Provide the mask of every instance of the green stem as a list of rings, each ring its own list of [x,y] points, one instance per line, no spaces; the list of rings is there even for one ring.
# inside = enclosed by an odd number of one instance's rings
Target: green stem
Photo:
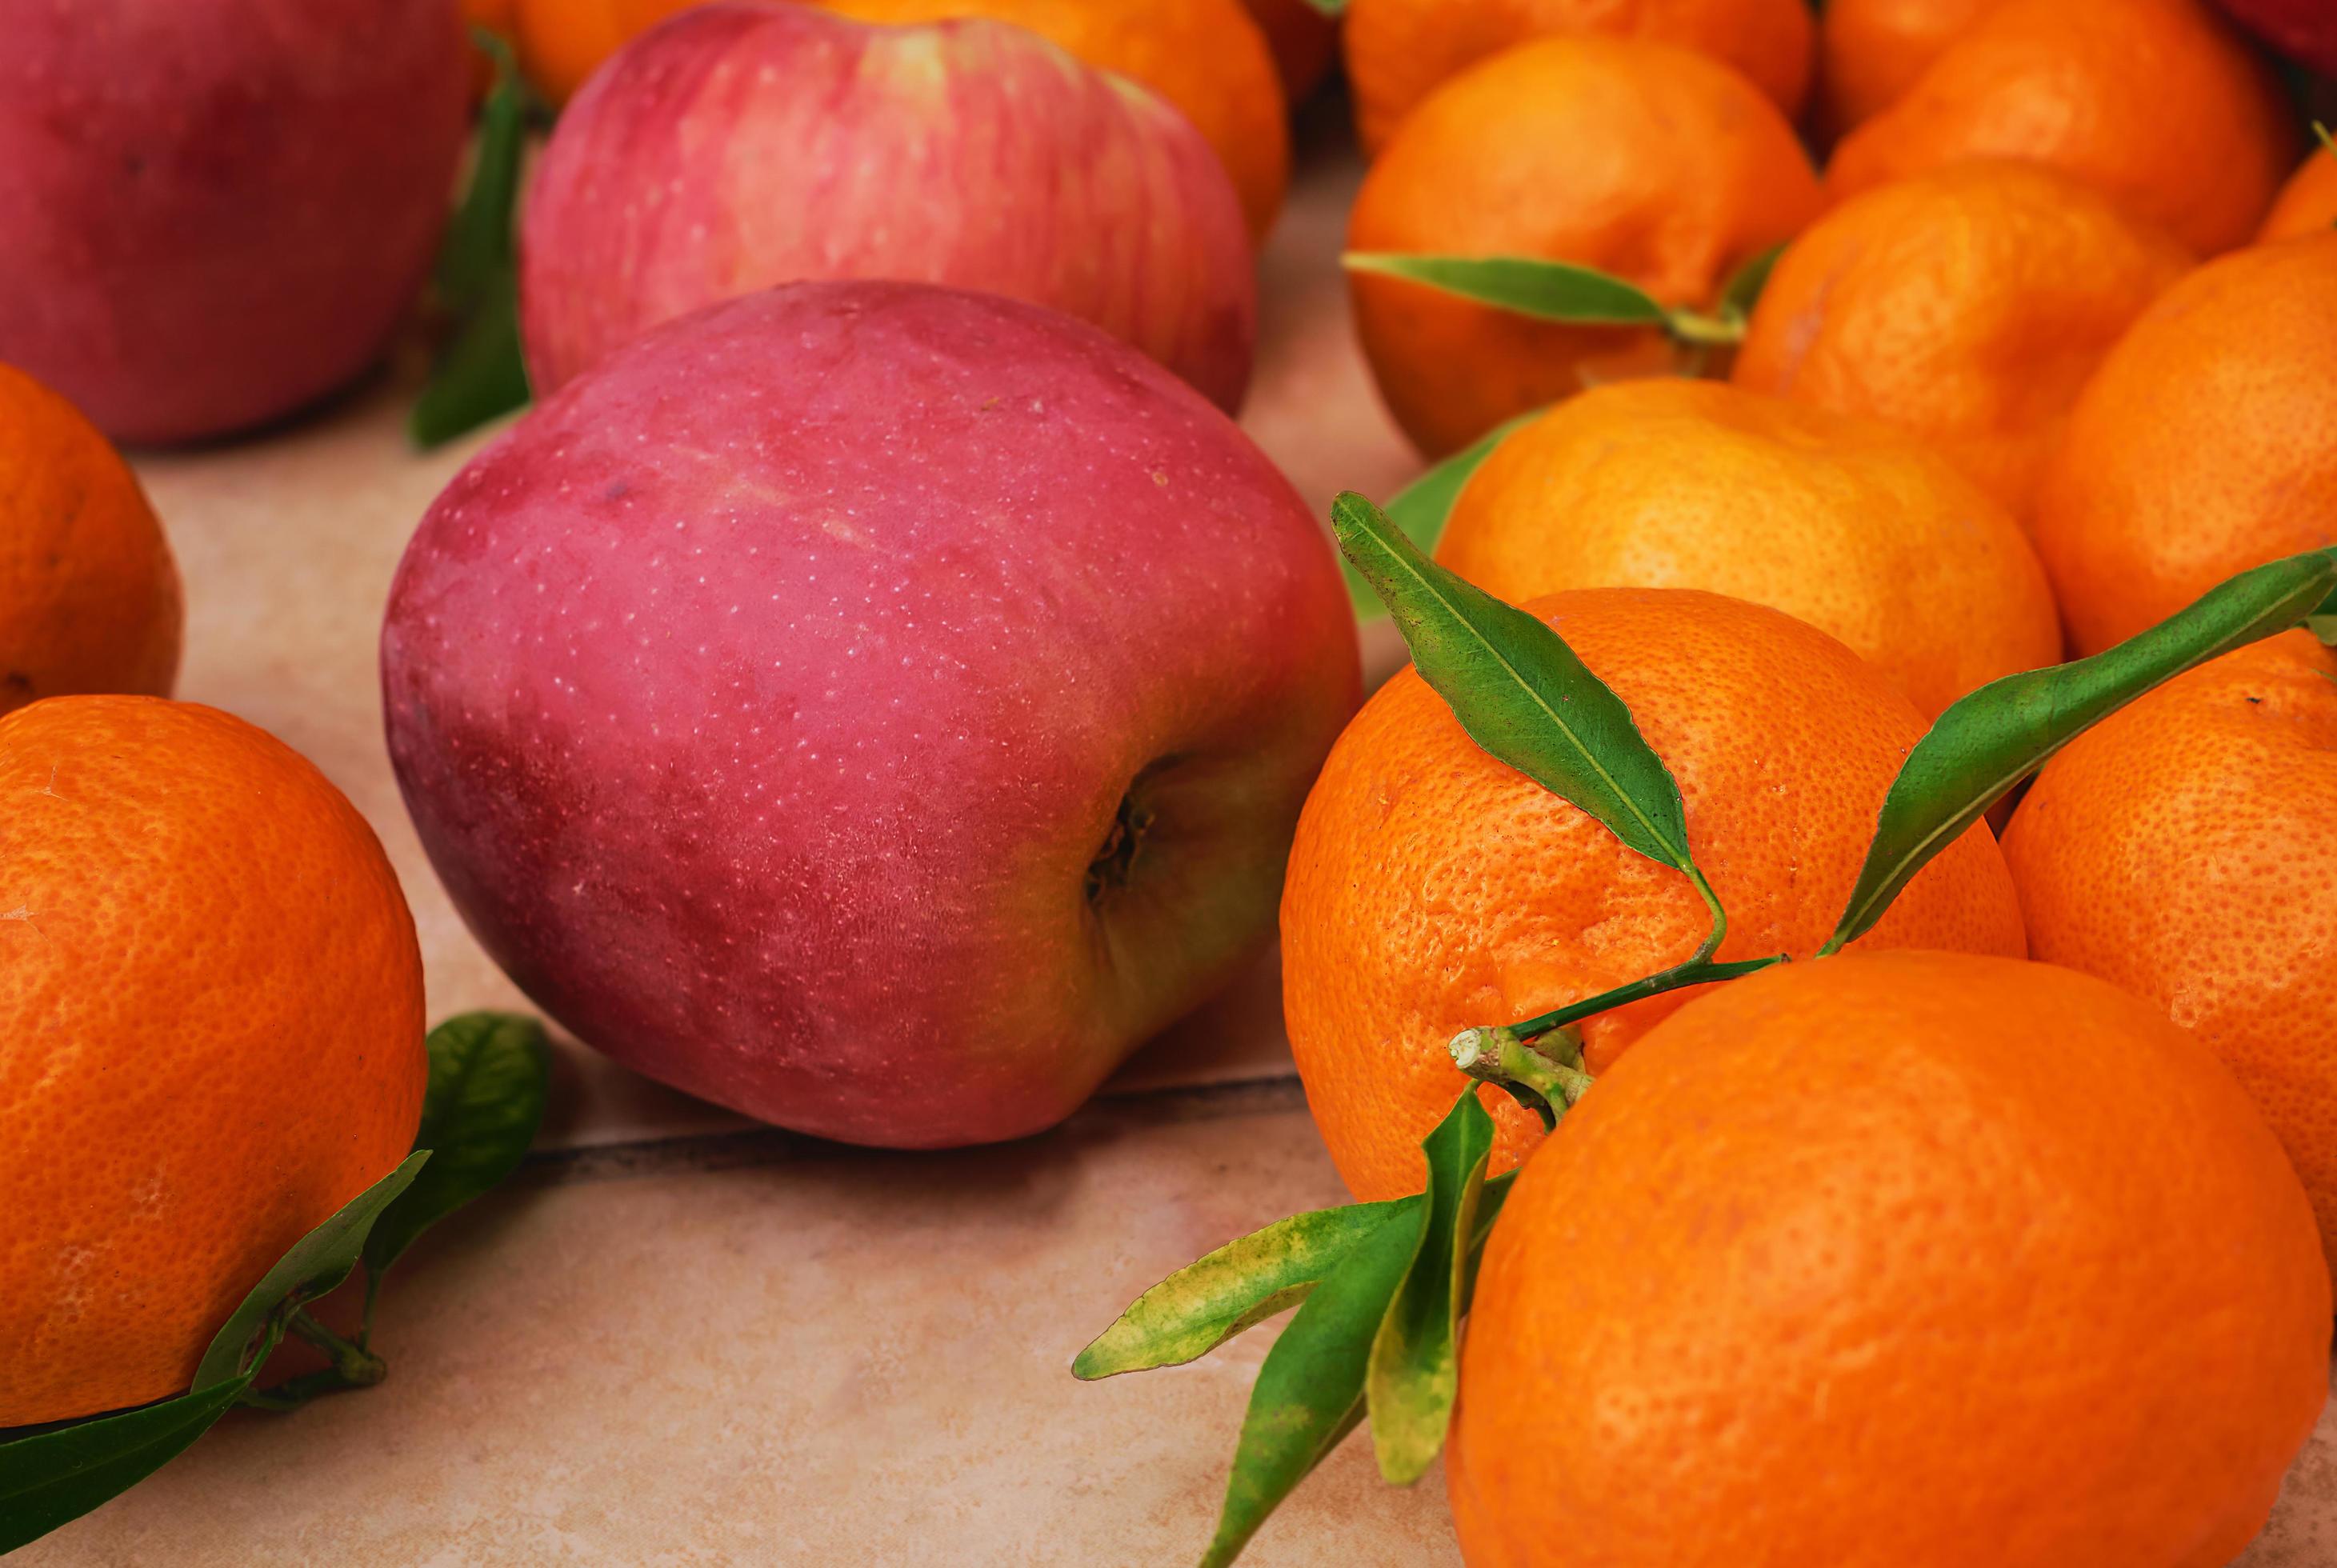
[[[348,1388],[367,1388],[380,1384],[387,1375],[386,1364],[382,1359],[330,1330],[302,1308],[295,1310],[288,1323],[291,1331],[324,1353],[332,1362],[330,1371]]]
[[[1508,1027],[1465,1029],[1448,1047],[1456,1066],[1470,1077],[1501,1087],[1543,1120],[1545,1131],[1554,1130],[1558,1121],[1589,1088],[1593,1077],[1580,1067],[1579,1043],[1568,1032],[1559,1036],[1572,1060],[1557,1060],[1533,1049]]]
[[[1669,969],[1510,1027],[1511,1032],[1529,1039],[1616,1008],[1686,987],[1730,979],[1788,961],[1786,955],[1780,954],[1749,959],[1716,963],[1697,958]]]
[[[1729,311],[1710,315],[1684,308],[1675,308],[1669,314],[1666,326],[1672,336],[1682,343],[1701,347],[1735,346],[1742,342],[1747,331],[1746,318],[1738,312]]]

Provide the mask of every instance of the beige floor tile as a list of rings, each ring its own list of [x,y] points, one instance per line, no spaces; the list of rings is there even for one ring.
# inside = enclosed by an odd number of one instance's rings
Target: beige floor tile
[[[939,1156],[865,1154],[760,1133],[695,1145],[694,1168],[673,1168],[674,1150],[584,1153],[553,1177],[493,1198],[422,1245],[411,1276],[391,1281],[380,1333],[391,1381],[283,1417],[239,1414],[154,1479],[24,1553],[27,1568],[142,1564],[255,1568],[337,1561],[377,1564],[1156,1564],[1190,1561],[1206,1539],[1247,1389],[1271,1329],[1192,1367],[1082,1386],[1066,1369],[1074,1353],[1146,1284],[1217,1242],[1291,1211],[1344,1197],[1287,1085],[1139,1100],[1094,1108],[1057,1134],[1008,1148]],[[1352,1441],[1273,1523],[1247,1558],[1260,1568],[1454,1563],[1437,1483],[1398,1493],[1378,1484],[1366,1444]]]

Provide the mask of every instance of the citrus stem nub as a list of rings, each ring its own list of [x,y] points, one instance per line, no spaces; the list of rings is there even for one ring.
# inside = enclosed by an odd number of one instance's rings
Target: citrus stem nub
[[[1542,1038],[1559,1048],[1557,1059],[1524,1043],[1511,1027],[1494,1027],[1467,1029],[1455,1036],[1448,1047],[1456,1066],[1471,1077],[1500,1086],[1542,1119],[1546,1131],[1554,1129],[1559,1118],[1580,1098],[1594,1080],[1582,1067],[1579,1037],[1571,1029],[1552,1030]]]

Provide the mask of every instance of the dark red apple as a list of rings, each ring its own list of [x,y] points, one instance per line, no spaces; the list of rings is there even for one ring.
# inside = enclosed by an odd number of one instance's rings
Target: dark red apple
[[[490,952],[538,1002],[582,1038],[650,1076],[782,1125],[873,1144],[943,1146],[1032,1133],[1065,1116],[1139,1043],[1208,998],[1268,940],[1298,808],[1360,692],[1353,617],[1327,538],[1286,482],[1227,417],[1154,363],[1081,321],[1002,297],[899,283],[820,283],[760,292],[660,327],[574,380],[464,470],[426,515],[396,579],[382,643],[389,747],[415,823],[450,893]]]
[[[2282,54],[2323,75],[2337,75],[2337,4],[2330,0],[2220,0],[2224,9]]]
[[[424,279],[446,213],[466,123],[471,66],[456,0],[0,0],[0,355],[64,394],[115,439],[171,442],[231,432],[288,413],[345,383],[376,358]]]

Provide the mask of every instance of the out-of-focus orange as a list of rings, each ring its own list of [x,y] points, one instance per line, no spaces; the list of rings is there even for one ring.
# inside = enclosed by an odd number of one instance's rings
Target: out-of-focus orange
[[[211,708],[137,696],[67,696],[0,716],[0,1427],[83,1416],[185,1392],[210,1339],[288,1247],[398,1164],[412,1143],[426,1079],[421,963],[413,924],[391,867],[365,820],[315,767],[262,730]]]
[[[2234,573],[2275,559],[2337,543],[2337,231],[2239,250],[2198,268],[2161,297],[2107,356],[2078,400],[2039,492],[2031,529],[2077,653],[2092,654],[2149,628]]]
[[[167,696],[173,687],[181,656],[183,616],[181,581],[165,537],[135,477],[105,437],[64,398],[12,366],[0,364],[0,715],[45,697],[72,694],[122,693]]]
[[[1477,63],[1534,38],[1583,36],[1636,39],[1683,47],[1718,59],[1741,72],[1789,117],[1799,111],[1810,75],[1813,27],[1804,0],[1351,0],[1344,20],[1344,51],[1360,137],[1368,154],[1380,151],[1403,121],[1444,81]]]
[[[2283,185],[2258,235],[2261,242],[2325,232],[2337,228],[2337,154],[2325,148],[2315,148]]]
[[[1896,102],[1843,140],[1827,171],[1828,190],[1836,200],[1944,164],[1988,155],[2045,163],[2095,185],[2205,256],[2244,243],[2253,236],[2298,152],[2299,129],[2293,110],[2273,72],[2231,24],[2204,0],[1999,0],[1952,43]]]
[[[1275,57],[1287,102],[1294,105],[1309,94],[1324,79],[1336,51],[1338,24],[1305,0],[1246,0],[1246,5],[1265,36]]]
[[[2161,230],[2092,189],[2044,167],[1997,161],[1955,164],[1859,194],[1828,213],[1787,247],[1771,275],[1731,370],[1736,384],[1841,412],[1880,419],[1918,436],[1956,463],[2024,522],[2069,411],[2094,369],[2140,314],[2193,265],[2190,254]]]
[[[1826,128],[1837,133],[1849,131],[1892,104],[1994,0],[1830,0],[1819,20],[1819,95]]]
[[[1710,915],[1685,875],[1638,855],[1594,819],[1476,746],[1440,697],[1409,667],[1372,697],[1336,744],[1300,818],[1282,906],[1286,1023],[1312,1112],[1345,1181],[1360,1199],[1384,1199],[1420,1190],[1420,1144],[1469,1082],[1452,1066],[1446,1043],[1462,1027],[1514,1022],[1640,979],[1687,958],[1707,933]],[[1729,913],[1723,959],[1813,954],[1829,935],[1853,883],[1888,785],[1925,723],[1882,674],[1825,634],[1766,607],[1692,590],[1604,589],[1562,594],[1529,603],[1622,700],[1681,788],[1690,846]],[[1853,950],[1921,946],[2021,957],[2026,947],[2010,879],[1987,827],[1975,826],[1927,866]],[[1583,1036],[1590,1068],[1601,1072],[1689,993],[1674,993],[1589,1019]],[[1540,1122],[1491,1086],[1481,1096],[1499,1129],[1494,1168],[1514,1165],[1541,1139]]]
[[[2337,656],[2302,629],[2230,653],[2167,684],[2081,735],[2047,765],[2013,818],[2003,842],[2038,958],[2102,977],[2165,1008],[2230,1066],[2280,1136],[2306,1184],[2332,1260],[2337,1254]]]
[[[1946,458],[1902,433],[1878,423],[1706,381],[1660,377],[1598,388],[1569,401],[1510,435],[1466,483],[1435,552],[1440,561],[1483,589],[1513,603],[1570,589],[1617,587],[1705,589],[1781,609],[1833,636],[1873,664],[1928,717],[1980,684],[2058,661],[2062,636],[2044,572],[2019,524]]]
[[[1791,125],[1743,76],[1700,55],[1667,45],[1599,38],[1552,38],[1518,46],[1446,82],[1409,118],[1369,172],[1350,219],[1349,248],[1362,251],[1527,256],[1586,265],[1626,278],[1667,304],[1709,306],[1740,265],[1801,229],[1822,204],[1816,181]],[[1503,420],[1607,380],[1670,370],[1677,358],[1657,329],[1554,324],[1491,308],[1406,280],[1354,272],[1350,282],[1360,337],[1385,402],[1412,439],[1432,457],[1454,452]]]

